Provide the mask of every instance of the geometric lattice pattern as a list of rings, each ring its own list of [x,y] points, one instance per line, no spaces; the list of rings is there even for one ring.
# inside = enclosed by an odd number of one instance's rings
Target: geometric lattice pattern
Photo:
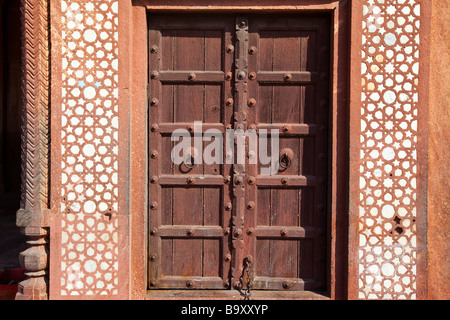
[[[117,263],[113,262],[117,255],[117,238],[114,231],[117,226],[108,222],[104,215],[110,216],[117,213],[118,199],[118,33],[118,1],[107,0],[103,1],[86,0],[68,1],[62,0],[61,4],[62,14],[62,99],[61,140],[62,164],[61,213],[66,214],[68,219],[63,220],[63,230],[70,227],[71,232],[65,231],[62,247],[62,265],[61,294],[67,295],[88,294],[114,294],[117,290]],[[75,273],[83,276],[73,283]]]
[[[359,234],[359,299],[416,299],[416,213],[417,135],[419,51],[420,6],[417,0],[367,0],[363,9],[362,96],[361,124]]]
[[[61,280],[61,295],[65,296],[69,295],[76,296],[80,295],[87,296],[118,295],[118,281],[119,277],[118,272],[118,219],[111,220],[103,215],[97,214],[87,216],[82,214],[68,214],[63,217],[61,224],[62,236],[62,251],[61,268],[65,271]]]

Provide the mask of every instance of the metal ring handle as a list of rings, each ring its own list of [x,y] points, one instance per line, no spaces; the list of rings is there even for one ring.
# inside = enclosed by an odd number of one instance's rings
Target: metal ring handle
[[[289,168],[292,164],[292,160],[289,156],[287,152],[283,153],[279,161],[279,165],[284,169],[285,169]],[[287,164],[282,160],[286,159],[287,160]]]
[[[184,160],[183,163],[184,164],[186,168],[191,169],[192,169],[196,166],[195,162],[195,158],[192,154],[188,154]],[[192,159],[190,160],[191,164],[188,164],[187,161],[188,158]]]

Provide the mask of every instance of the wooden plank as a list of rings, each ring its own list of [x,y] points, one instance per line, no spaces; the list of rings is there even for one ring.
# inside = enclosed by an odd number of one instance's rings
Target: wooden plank
[[[148,291],[146,297],[147,300],[229,300],[242,301],[243,298],[242,293],[236,290],[166,290],[156,290]],[[329,295],[325,292],[299,291],[292,291],[254,290],[251,294],[251,299],[256,301],[267,300],[330,300]]]
[[[177,289],[181,288],[193,290],[198,289],[224,289],[224,285],[222,277],[216,277],[180,276],[166,276],[162,277],[158,280],[158,288],[163,289]]]
[[[293,133],[291,123],[299,119],[300,107],[299,109],[300,86],[286,86],[288,82],[298,82],[298,77],[293,71],[300,71],[300,40],[296,31],[284,31],[268,32],[263,35],[273,38],[272,61],[272,72],[258,72],[257,79],[259,84],[266,82],[272,84],[277,82],[278,76],[270,80],[270,76],[278,75],[283,84],[271,87],[273,91],[272,104],[272,116],[271,123],[282,123],[289,124],[289,134]],[[269,221],[270,225],[291,226],[296,225],[295,218],[298,214],[298,191],[291,189],[287,190],[275,188],[271,189]],[[298,260],[295,241],[276,241],[270,240],[268,257],[269,275],[273,277],[280,275],[296,277]],[[293,139],[281,138],[280,143],[280,152],[285,146],[297,152],[298,146]],[[282,174],[298,174],[298,169],[293,168],[299,162],[293,164]],[[287,232],[286,227],[278,231],[277,235],[281,238],[281,231]],[[257,23],[259,27],[265,19],[260,19]],[[282,133],[286,125],[278,129]],[[284,73],[279,74],[281,70],[290,70]],[[287,240],[287,236],[283,236],[282,240]],[[275,231],[269,227],[268,231]],[[255,230],[261,230],[258,226]],[[284,78],[289,75],[289,79]]]
[[[168,14],[166,15],[156,15],[150,16],[150,21],[161,28],[168,30],[193,30],[197,29],[204,30],[223,30],[228,28],[233,16],[217,15],[207,14],[209,15],[201,14],[190,14],[186,15],[178,14],[174,14],[172,15]],[[182,9],[186,10],[187,8]]]
[[[186,122],[203,121],[203,105],[204,101],[203,99],[204,85],[182,85],[174,85],[174,122]]]
[[[220,186],[224,184],[224,177],[221,175],[214,175],[191,174],[187,175],[161,175],[158,179],[158,183],[163,186],[169,186],[167,185],[178,186],[186,186],[186,187],[190,186],[194,187],[197,186]],[[186,180],[192,177],[192,182],[190,183]]]
[[[270,130],[274,129],[279,131],[279,135],[287,135],[291,136],[300,135],[305,136],[316,135],[318,131],[317,125],[313,124],[306,124],[284,123],[260,123],[256,126],[258,131],[259,130],[263,129],[267,130],[267,134],[270,135]],[[286,127],[287,129],[289,131],[286,131]],[[273,111],[276,112],[276,110]]]
[[[165,32],[171,33],[173,38],[173,44],[174,48],[173,52],[174,66],[174,70],[204,70],[204,30],[189,28],[182,28],[184,29],[172,30],[168,30]]]
[[[274,226],[259,226],[255,228],[255,236],[258,238],[265,238],[263,239],[272,238],[279,238],[288,240],[297,239],[307,239],[316,237],[318,233],[314,227],[296,227]]]
[[[275,71],[271,72],[265,71],[260,71],[257,73],[256,80],[260,83],[269,84],[283,84],[287,85],[292,84],[298,84],[307,85],[315,83],[319,80],[320,76],[318,72],[310,71]],[[289,79],[287,81],[287,76]]]
[[[189,225],[173,225],[169,226],[165,225],[158,228],[157,233],[159,237],[166,238],[222,238],[224,235],[224,231],[222,227],[218,226]]]
[[[272,123],[298,123],[299,121],[301,108],[300,107],[301,90],[303,88],[299,86],[277,85],[272,87],[272,91],[273,89]]]
[[[258,175],[256,183],[259,187],[313,187],[317,185],[318,179],[314,176],[286,176],[278,175],[274,176]],[[283,183],[283,179],[286,179],[286,183]]]
[[[257,276],[254,280],[254,284],[253,289],[256,290],[273,290],[294,291],[315,290],[319,285],[312,279],[289,278],[281,277],[261,277]]]
[[[191,239],[173,238],[173,275],[192,276],[202,276],[202,258],[203,244],[202,239]],[[177,288],[184,288],[182,285]]]
[[[221,255],[221,247],[223,242],[222,239],[214,239],[205,238],[203,241],[203,270],[202,277],[221,277],[222,264],[223,258]],[[224,288],[223,278],[222,281],[222,288]]]
[[[194,122],[178,122],[174,123],[159,123],[157,131],[163,134],[171,134],[176,130],[181,129],[188,130],[188,132],[190,128],[194,128]],[[225,125],[221,123],[202,123],[202,133],[204,133],[208,130],[212,129],[217,130],[222,133],[225,133]]]
[[[304,230],[295,228],[298,223],[297,217],[299,213],[298,198],[298,189],[271,188],[271,208],[270,217],[271,227],[259,227],[255,230],[273,236],[278,239],[271,239],[270,244],[269,265],[272,265],[270,276],[275,277],[281,276],[294,278],[298,277],[298,249],[297,251],[298,242],[289,238],[291,234],[294,239],[298,236],[304,236]]]
[[[220,83],[225,81],[225,73],[222,71],[160,71],[158,77],[161,82],[166,83]]]
[[[300,34],[299,30],[295,30],[278,31],[272,31],[268,34],[273,38],[273,67],[272,71],[278,71],[289,70],[289,72],[296,71],[300,71],[301,53],[300,38]],[[259,26],[261,23],[262,18],[259,22]]]
[[[321,27],[319,25],[322,19],[321,17],[310,17],[302,16],[300,19],[298,15],[265,15],[260,17],[257,21],[257,28],[258,32],[273,31],[290,32],[294,30],[299,31],[312,31],[317,30]]]

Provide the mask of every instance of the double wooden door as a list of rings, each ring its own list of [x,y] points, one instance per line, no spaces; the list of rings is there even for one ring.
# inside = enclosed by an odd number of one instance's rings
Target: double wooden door
[[[330,24],[328,16],[319,14],[275,15],[207,15],[149,14],[149,246],[148,273],[149,289],[240,289],[250,284],[253,290],[325,290],[327,281],[327,194],[329,159],[329,102]],[[236,163],[236,152],[226,143],[225,134],[227,129],[255,130],[259,134],[262,128],[279,132],[279,161],[276,175],[262,175],[261,170],[269,166],[249,160],[256,156],[246,149],[245,163]],[[214,155],[222,160],[212,164],[199,163],[204,150],[217,139],[204,134],[200,149],[192,147],[189,154],[180,155],[192,159],[175,165],[170,157],[177,142],[171,138],[175,129],[183,129],[198,136],[195,120],[202,123],[200,135],[210,129],[223,133],[223,152]]]

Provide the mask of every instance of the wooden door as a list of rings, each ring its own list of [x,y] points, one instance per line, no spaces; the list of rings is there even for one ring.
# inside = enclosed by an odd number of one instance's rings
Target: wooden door
[[[230,266],[229,223],[231,216],[231,201],[228,188],[230,171],[230,165],[212,164],[195,164],[196,160],[176,165],[171,161],[171,151],[177,141],[171,142],[171,134],[176,129],[186,129],[192,133],[195,121],[202,121],[202,132],[213,128],[224,132],[232,117],[233,107],[228,99],[232,99],[231,78],[228,73],[232,71],[233,55],[231,50],[227,53],[226,47],[232,44],[232,18],[225,16],[211,16],[189,15],[182,16],[150,15],[149,20],[149,54],[150,62],[149,109],[149,171],[150,175],[149,192],[149,288],[196,289],[200,288],[221,289],[228,287]],[[202,148],[191,150],[194,157],[202,156]]]
[[[251,274],[252,289],[283,290],[320,290],[326,288],[327,216],[329,48],[330,41],[328,17],[321,15],[248,15],[149,15],[149,228],[149,289],[217,289],[242,288],[244,275]],[[261,176],[261,164],[226,164],[226,150],[222,153],[223,164],[173,164],[170,153],[174,146],[171,135],[175,129],[185,128],[194,136],[194,121],[202,121],[202,132],[214,128],[224,133],[226,129],[277,129],[280,134],[280,171],[274,176]],[[203,152],[192,147],[191,153],[198,157]]]
[[[254,79],[248,81],[248,98],[255,102],[253,106],[247,108],[247,122],[255,125],[257,130],[266,129],[276,129],[279,134],[279,172],[274,176],[260,176],[261,165],[247,165],[247,180],[254,179],[255,183],[246,185],[246,201],[255,205],[248,206],[245,216],[246,235],[245,240],[245,255],[253,258],[254,289],[287,290],[326,290],[327,214],[328,146],[329,114],[328,110],[330,25],[327,17],[322,15],[284,16],[249,16],[249,39],[248,72]]]

